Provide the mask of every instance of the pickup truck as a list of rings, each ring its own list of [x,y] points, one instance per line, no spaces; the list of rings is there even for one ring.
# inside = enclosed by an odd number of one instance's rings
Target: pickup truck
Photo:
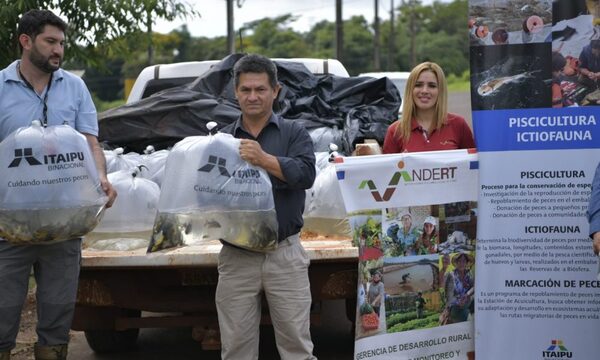
[[[143,249],[122,251],[106,250],[94,250],[86,247],[84,239],[76,307],[72,329],[84,332],[89,345],[95,351],[101,353],[128,349],[135,344],[140,328],[192,327],[192,337],[200,342],[205,350],[220,348],[217,315],[214,299],[218,277],[217,258],[222,245],[218,240],[212,240],[200,245],[169,249],[149,254]],[[301,240],[311,259],[309,273],[313,303],[311,321],[313,325],[319,325],[319,312],[323,301],[342,299],[346,301],[346,312],[349,319],[354,319],[356,298],[358,251],[349,237],[340,235],[320,235],[312,233],[302,233]],[[191,81],[210,68],[211,62],[193,62],[152,66],[145,69],[137,80],[127,102],[132,102],[148,96],[153,92]],[[336,75],[348,76],[347,72],[337,60],[308,59],[281,59],[285,61],[301,61],[314,73],[334,71]],[[266,311],[263,322],[268,323],[269,319]],[[116,233],[114,239],[118,240],[120,235]]]

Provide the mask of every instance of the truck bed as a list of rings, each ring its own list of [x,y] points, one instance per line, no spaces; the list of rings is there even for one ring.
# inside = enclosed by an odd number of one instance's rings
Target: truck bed
[[[120,251],[84,249],[82,253],[82,268],[87,268],[162,267],[216,267],[218,257],[222,244],[217,240],[210,240],[204,244],[163,250],[158,252],[147,254],[145,248],[128,251]],[[347,238],[343,239],[329,238],[317,238],[301,239],[302,243],[312,262],[327,262],[331,261],[356,262],[358,255],[358,249],[352,245],[352,240]]]

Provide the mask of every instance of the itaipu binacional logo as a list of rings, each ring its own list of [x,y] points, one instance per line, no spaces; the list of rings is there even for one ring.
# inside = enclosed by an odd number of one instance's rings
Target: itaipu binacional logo
[[[246,184],[250,183],[259,184],[261,181],[260,171],[258,169],[247,167],[235,170],[230,173],[227,168],[227,162],[225,158],[222,158],[215,155],[209,155],[207,163],[200,167],[197,171],[209,173],[216,169],[220,175],[229,178],[233,178],[235,184]]]
[[[49,171],[56,170],[61,170],[79,167],[84,167],[83,162],[85,158],[83,152],[71,152],[52,154],[45,154],[41,159],[41,161],[33,155],[33,148],[18,148],[14,150],[14,158],[8,166],[8,168],[16,168],[25,163],[30,166],[47,165]]]
[[[212,155],[209,155],[208,162],[200,168],[197,170],[200,171],[209,173],[214,169],[212,168],[217,168],[220,173],[220,175],[227,177],[231,176],[228,171],[226,167],[226,159]]]
[[[407,183],[428,183],[442,181],[455,180],[457,166],[429,168],[423,168],[408,170],[405,169],[405,162],[401,160],[397,165],[399,171],[395,172],[392,177],[382,195],[373,180],[362,180],[358,188],[360,190],[367,188],[370,190],[371,194],[376,202],[384,202],[390,200],[401,180]]]
[[[547,349],[542,352],[543,359],[570,359],[573,357],[573,353],[567,349],[564,345],[562,340],[552,340],[550,345]]]

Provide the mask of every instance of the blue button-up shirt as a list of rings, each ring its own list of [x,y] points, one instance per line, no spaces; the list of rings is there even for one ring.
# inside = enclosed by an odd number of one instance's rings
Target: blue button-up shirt
[[[0,141],[20,127],[29,126],[33,120],[43,120],[44,99],[47,91],[47,115],[48,125],[60,125],[66,122],[80,132],[98,136],[98,127],[96,110],[88,90],[82,79],[66,71],[59,69],[53,73],[50,91],[47,86],[42,94],[38,94],[26,85],[18,74],[17,67],[18,59],[0,72]]]
[[[299,123],[281,118],[273,113],[256,139],[242,127],[241,116],[236,122],[225,127],[222,132],[231,134],[237,138],[251,139],[257,141],[265,152],[277,157],[283,174],[286,180],[285,182],[275,177],[270,175],[279,229],[278,237],[280,241],[299,232],[303,225],[302,214],[304,210],[305,196],[305,190],[311,188],[316,177],[315,159],[312,140],[306,129]]]

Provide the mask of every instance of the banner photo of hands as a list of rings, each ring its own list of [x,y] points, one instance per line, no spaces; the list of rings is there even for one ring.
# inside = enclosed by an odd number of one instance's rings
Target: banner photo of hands
[[[467,150],[452,150],[337,158],[335,168],[352,230],[354,244],[359,247],[355,347],[354,359],[424,359],[437,358],[474,359],[474,295],[478,176],[478,157],[476,152]]]

